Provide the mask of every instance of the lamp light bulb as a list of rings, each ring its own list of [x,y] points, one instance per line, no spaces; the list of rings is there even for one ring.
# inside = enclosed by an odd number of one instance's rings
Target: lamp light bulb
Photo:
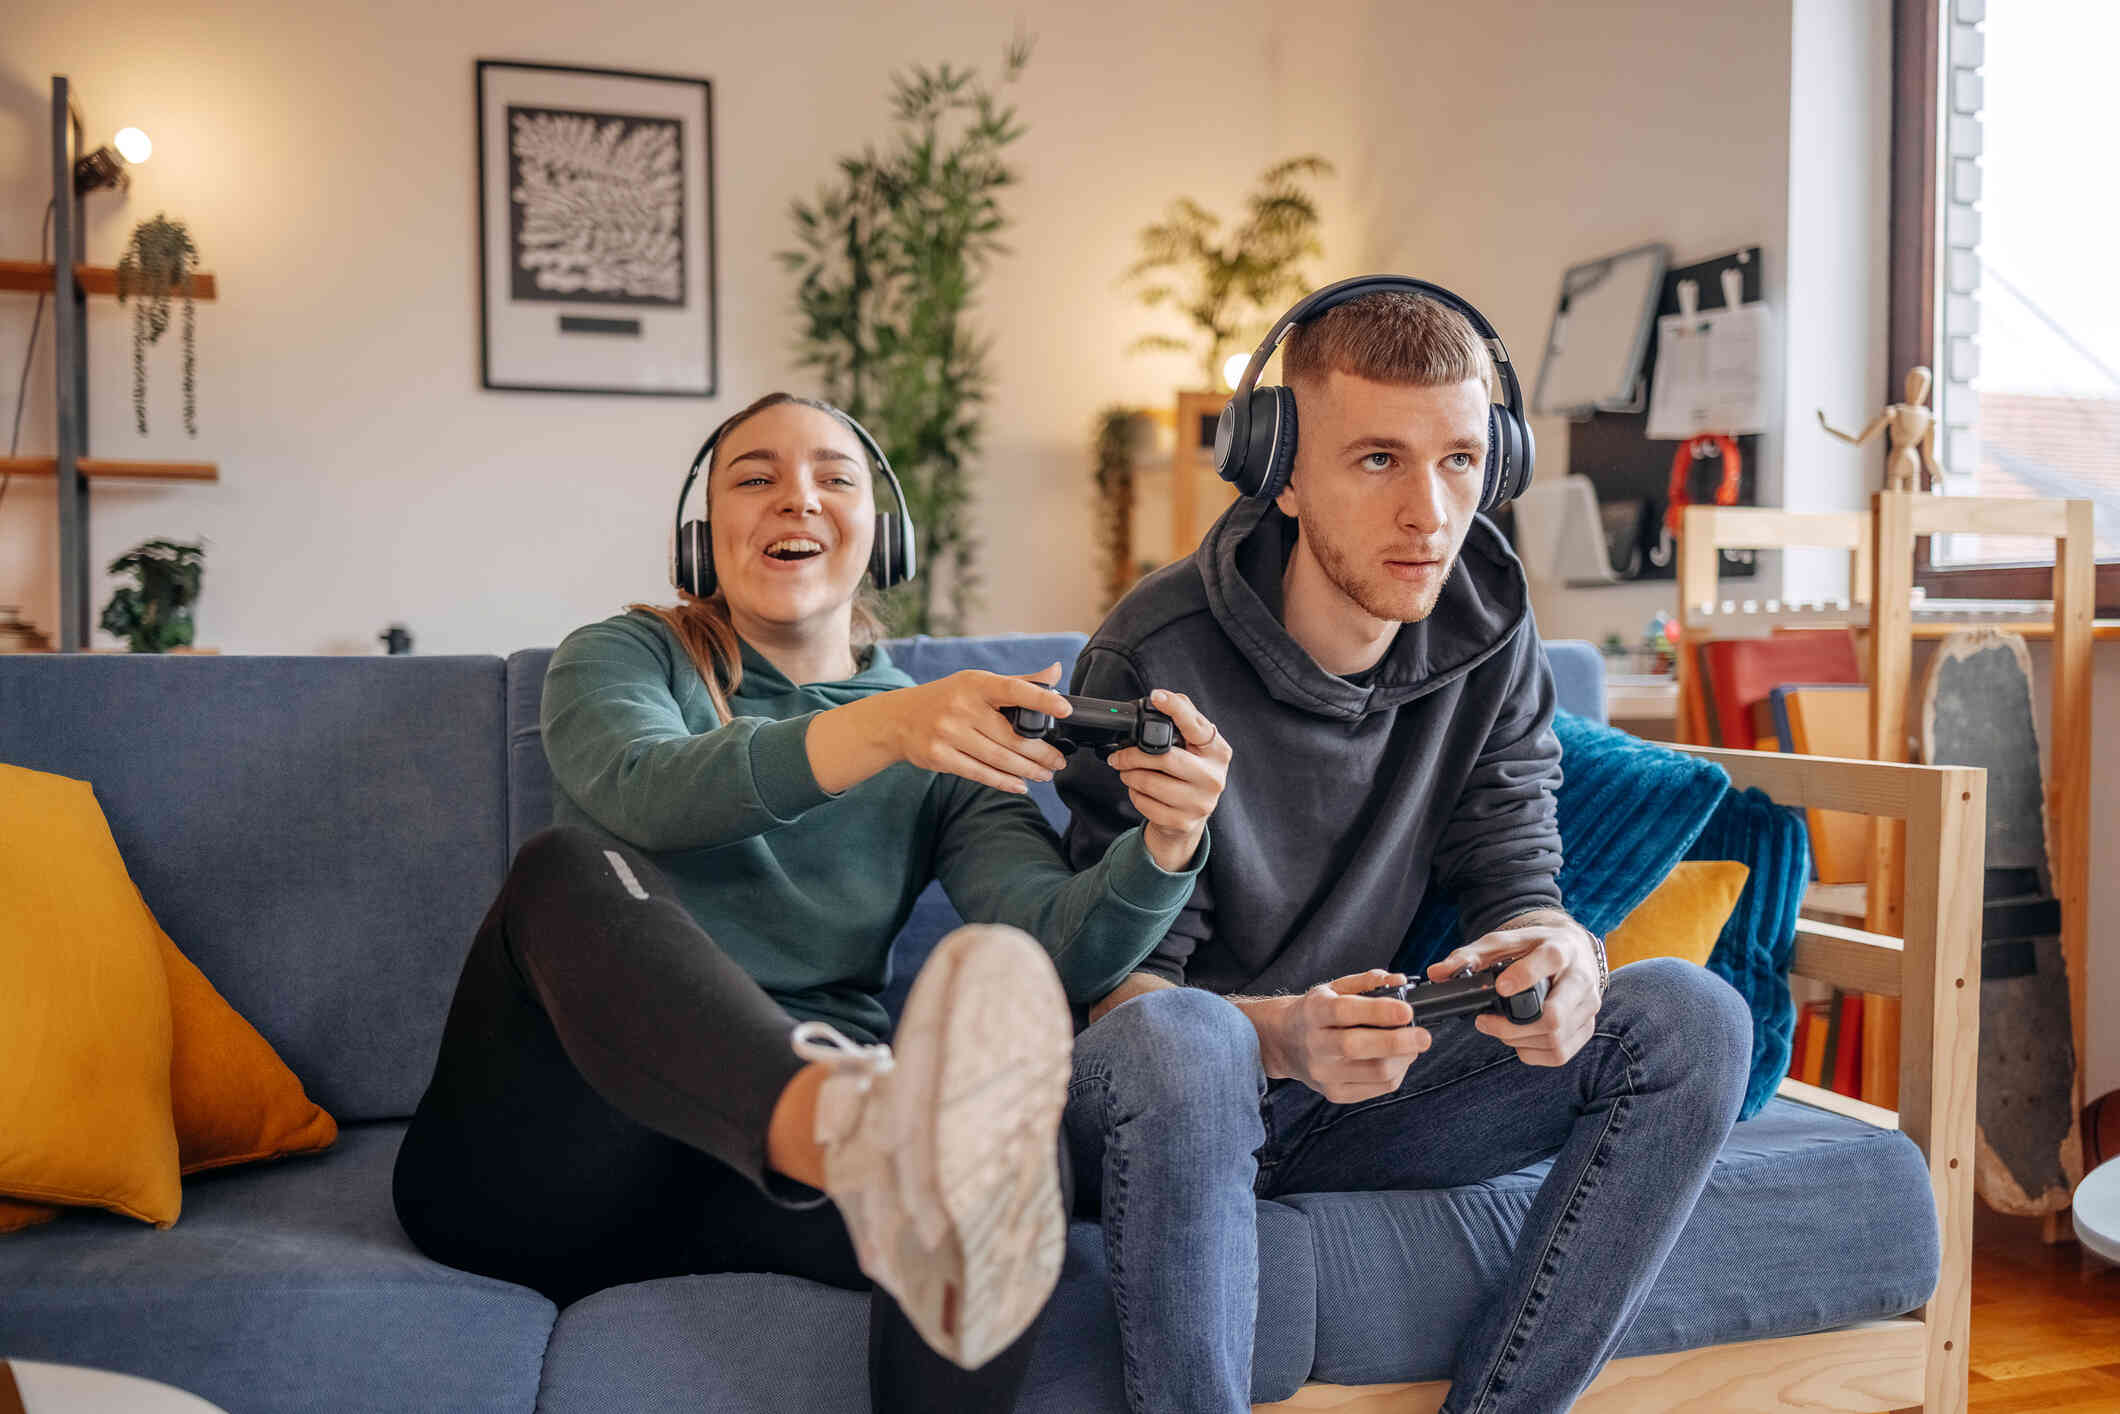
[[[1250,359],[1250,355],[1245,353],[1232,354],[1224,363],[1222,373],[1225,384],[1232,389],[1236,387]]]
[[[152,152],[152,143],[148,136],[136,127],[128,127],[119,131],[113,138],[113,145],[128,164],[138,165],[148,160]]]

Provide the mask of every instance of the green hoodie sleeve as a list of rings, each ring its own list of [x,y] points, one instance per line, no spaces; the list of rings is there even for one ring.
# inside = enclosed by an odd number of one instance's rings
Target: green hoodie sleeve
[[[1032,934],[1052,956],[1070,1001],[1083,1004],[1099,999],[1125,978],[1159,941],[1188,898],[1210,850],[1207,834],[1185,872],[1167,873],[1149,854],[1139,826],[1117,836],[1097,861],[1078,875],[1067,864],[1059,837],[1032,801],[951,776],[937,782],[945,794],[936,844],[936,874],[960,915],[969,922],[1010,924]]]
[[[809,763],[805,738],[813,713],[782,720],[744,716],[694,732],[673,690],[675,670],[667,644],[643,625],[619,618],[587,626],[569,635],[554,653],[545,676],[540,714],[543,744],[555,782],[575,804],[610,833],[645,850],[662,851],[714,847],[771,831],[834,797],[819,786]]]

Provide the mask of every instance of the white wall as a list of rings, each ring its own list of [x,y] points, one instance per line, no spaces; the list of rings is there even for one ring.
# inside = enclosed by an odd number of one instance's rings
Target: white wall
[[[92,552],[97,568],[143,538],[205,536],[210,543],[200,634],[228,652],[369,652],[386,622],[408,622],[421,652],[502,652],[556,637],[637,597],[665,597],[666,524],[683,467],[712,421],[767,388],[805,383],[792,361],[790,281],[771,259],[789,240],[788,201],[813,191],[836,157],[882,135],[891,69],[946,60],[994,68],[1016,19],[977,0],[921,0],[885,8],[800,0],[767,8],[725,0],[616,0],[598,9],[513,3],[288,5],[249,0],[169,7],[17,0],[0,74],[0,251],[31,256],[48,187],[49,75],[74,79],[94,134],[137,123],[158,145],[128,196],[90,198],[89,258],[112,264],[132,223],[163,210],[190,225],[222,296],[199,310],[199,439],[180,432],[174,338],[150,355],[151,438],[131,429],[127,317],[110,301],[94,302],[91,448],[99,454],[218,460],[217,486],[104,485],[94,492]],[[1189,376],[1187,360],[1124,355],[1145,317],[1119,283],[1139,228],[1181,191],[1227,210],[1281,145],[1269,105],[1231,101],[1272,87],[1264,0],[1137,5],[1085,0],[1031,19],[1039,47],[1017,92],[1030,132],[1014,151],[1025,180],[1008,198],[1014,250],[990,279],[979,322],[994,338],[994,395],[979,486],[988,592],[975,628],[1090,627],[1095,619],[1088,460],[1094,410],[1111,401],[1161,402]],[[722,396],[710,401],[499,393],[479,389],[473,61],[480,56],[694,74],[714,80]],[[0,507],[0,597],[56,636],[55,511],[51,485],[17,480]],[[0,296],[0,405],[9,413],[32,300]],[[52,448],[49,317],[23,426],[26,453]],[[91,606],[109,597],[99,571]]]
[[[1889,252],[1890,6],[1831,0],[1795,0],[1792,13],[1786,277],[1781,317],[1784,339],[1781,385],[1782,505],[1796,510],[1863,509],[1883,478],[1878,441],[1858,450],[1828,436],[1817,422],[1820,409],[1842,430],[1857,431],[1882,405],[1886,381]],[[1848,595],[1848,558],[1844,552],[1802,548],[1784,553],[1783,596],[1803,600]]]
[[[1788,5],[1692,6],[1519,0],[1503,23],[1492,6],[1399,5],[1376,12],[1361,78],[1368,114],[1390,116],[1373,128],[1357,185],[1369,198],[1363,216],[1379,265],[1436,280],[1473,300],[1501,331],[1531,384],[1564,267],[1650,240],[1665,241],[1681,261],[1762,245],[1766,299],[1782,304],[1788,219],[1790,20]],[[1672,586],[1662,582],[1536,596],[1542,632],[1554,637],[1600,637],[1610,629],[1632,639],[1655,612],[1672,607]],[[1534,418],[1540,477],[1560,476],[1567,468],[1568,424],[1564,419]],[[1774,500],[1780,479],[1779,438],[1763,438],[1762,499]]]
[[[517,3],[147,6],[16,0],[0,80],[0,253],[24,259],[35,249],[46,179],[49,74],[75,79],[95,133],[136,122],[159,144],[128,197],[91,199],[90,258],[111,263],[132,223],[162,209],[192,225],[223,295],[200,311],[200,439],[180,434],[174,349],[155,351],[151,439],[131,432],[125,317],[98,301],[92,326],[96,452],[219,460],[218,486],[98,488],[92,549],[97,564],[154,535],[210,539],[203,636],[228,651],[369,652],[386,622],[407,621],[423,652],[498,652],[544,642],[635,597],[661,597],[669,500],[703,429],[756,391],[792,383],[788,283],[770,259],[787,241],[786,204],[882,127],[889,70],[916,61],[994,62],[1013,20],[976,0],[919,0],[889,9],[797,0],[765,12],[727,0],[613,0],[598,13]],[[1087,0],[1037,16],[1038,51],[1025,78],[1013,255],[994,270],[981,319],[995,338],[995,391],[980,490],[988,595],[975,629],[1089,627],[1095,620],[1087,452],[1095,410],[1110,401],[1159,402],[1193,377],[1188,359],[1124,356],[1144,317],[1118,283],[1140,227],[1181,191],[1227,211],[1270,159],[1319,149],[1341,164],[1324,191],[1328,276],[1397,269],[1446,283],[1480,304],[1522,357],[1536,354],[1566,264],[1655,238],[1687,260],[1754,243],[1764,247],[1767,298],[1784,317],[1786,393],[1764,445],[1763,500],[1805,506],[1859,504],[1878,468],[1814,433],[1814,408],[1859,424],[1882,389],[1886,4],[1817,0],[1738,6],[1520,0],[1477,6],[1342,0],[1301,13],[1260,0],[1139,6]],[[478,56],[701,74],[715,80],[722,397],[698,403],[481,392],[478,385],[472,66]],[[0,598],[55,631],[54,508],[49,485],[17,480],[0,507]],[[1673,598],[1666,583],[1538,595],[1548,636],[1630,635]],[[0,296],[0,400],[10,400],[31,301]],[[51,448],[49,322],[24,421],[25,451]],[[2093,940],[2092,1016],[2120,1010],[2111,928]],[[2120,1083],[2120,1035],[2095,1026],[2089,1042],[2093,1092]],[[2120,795],[2110,730],[2093,765],[2099,839]],[[1537,420],[1542,475],[1566,469],[1567,423]],[[2120,918],[2120,880],[2093,878],[2093,916]],[[2100,650],[2099,701],[2120,689],[2110,648]]]

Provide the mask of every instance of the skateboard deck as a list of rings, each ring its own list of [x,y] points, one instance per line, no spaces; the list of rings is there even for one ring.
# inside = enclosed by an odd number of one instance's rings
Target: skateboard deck
[[[1929,764],[1985,767],[1987,774],[1975,1185],[1981,1197],[2000,1213],[2035,1215],[2063,1211],[2082,1172],[2081,1130],[2074,1095],[2076,1053],[2058,901],[2052,891],[2043,786],[2025,643],[2016,634],[1979,630],[1953,634],[1939,646],[1928,667],[1922,706],[1923,751]]]

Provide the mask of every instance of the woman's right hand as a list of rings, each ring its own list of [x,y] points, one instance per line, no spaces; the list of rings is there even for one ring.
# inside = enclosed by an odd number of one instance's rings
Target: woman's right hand
[[[1029,781],[1049,781],[1066,763],[1065,755],[1045,741],[1017,736],[1002,707],[1025,707],[1059,719],[1071,714],[1069,702],[1055,689],[1062,667],[1056,662],[1040,672],[1018,677],[967,669],[923,685],[895,690],[872,699],[889,712],[891,747],[902,760],[922,769],[945,772],[1016,794],[1027,793]]]

